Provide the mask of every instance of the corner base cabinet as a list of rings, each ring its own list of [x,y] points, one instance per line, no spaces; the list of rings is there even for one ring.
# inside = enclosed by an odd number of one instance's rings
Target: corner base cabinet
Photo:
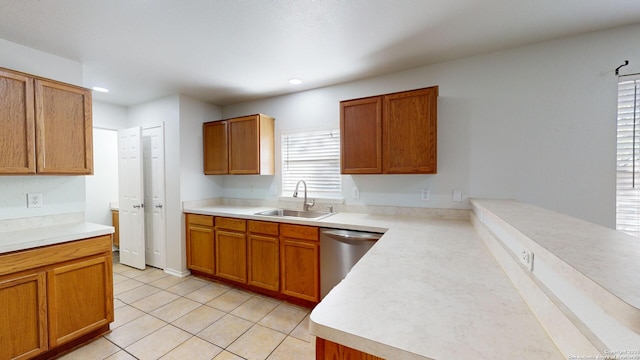
[[[37,248],[0,254],[0,337],[0,359],[24,359],[53,357],[63,351],[108,331],[110,323],[114,320],[111,240],[111,235],[97,237]]]

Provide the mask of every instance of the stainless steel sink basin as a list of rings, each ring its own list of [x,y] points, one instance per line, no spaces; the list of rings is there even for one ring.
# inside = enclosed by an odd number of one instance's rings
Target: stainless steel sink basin
[[[276,217],[283,217],[302,218],[316,220],[322,219],[329,216],[335,214],[330,212],[314,211],[301,211],[282,209],[275,209],[256,213],[255,215],[271,216]]]

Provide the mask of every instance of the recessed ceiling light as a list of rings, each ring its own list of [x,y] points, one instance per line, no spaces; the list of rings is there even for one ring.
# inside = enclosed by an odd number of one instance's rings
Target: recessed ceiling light
[[[291,78],[293,79],[289,79],[289,83],[294,85],[298,85],[302,84],[302,80],[298,78]]]
[[[108,93],[109,91],[108,89],[101,87],[95,86],[91,88],[93,89],[91,90],[98,91],[96,92]]]

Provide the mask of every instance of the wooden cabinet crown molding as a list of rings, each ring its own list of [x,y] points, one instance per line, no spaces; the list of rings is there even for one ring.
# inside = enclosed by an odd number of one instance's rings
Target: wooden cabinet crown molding
[[[349,100],[340,101],[341,147],[341,174],[437,174],[437,108],[438,86]]]
[[[89,89],[6,69],[0,68],[0,174],[5,175],[43,174],[56,175],[93,175],[92,112],[92,97]]]
[[[223,174],[246,175],[275,175],[275,147],[274,118],[263,114],[255,114],[246,116],[208,122],[203,124],[204,173],[208,175]]]

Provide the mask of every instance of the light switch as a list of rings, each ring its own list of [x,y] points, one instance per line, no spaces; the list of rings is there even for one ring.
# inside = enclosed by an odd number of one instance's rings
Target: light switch
[[[462,200],[462,192],[459,190],[453,190],[452,197],[452,201],[455,202],[461,202]]]

